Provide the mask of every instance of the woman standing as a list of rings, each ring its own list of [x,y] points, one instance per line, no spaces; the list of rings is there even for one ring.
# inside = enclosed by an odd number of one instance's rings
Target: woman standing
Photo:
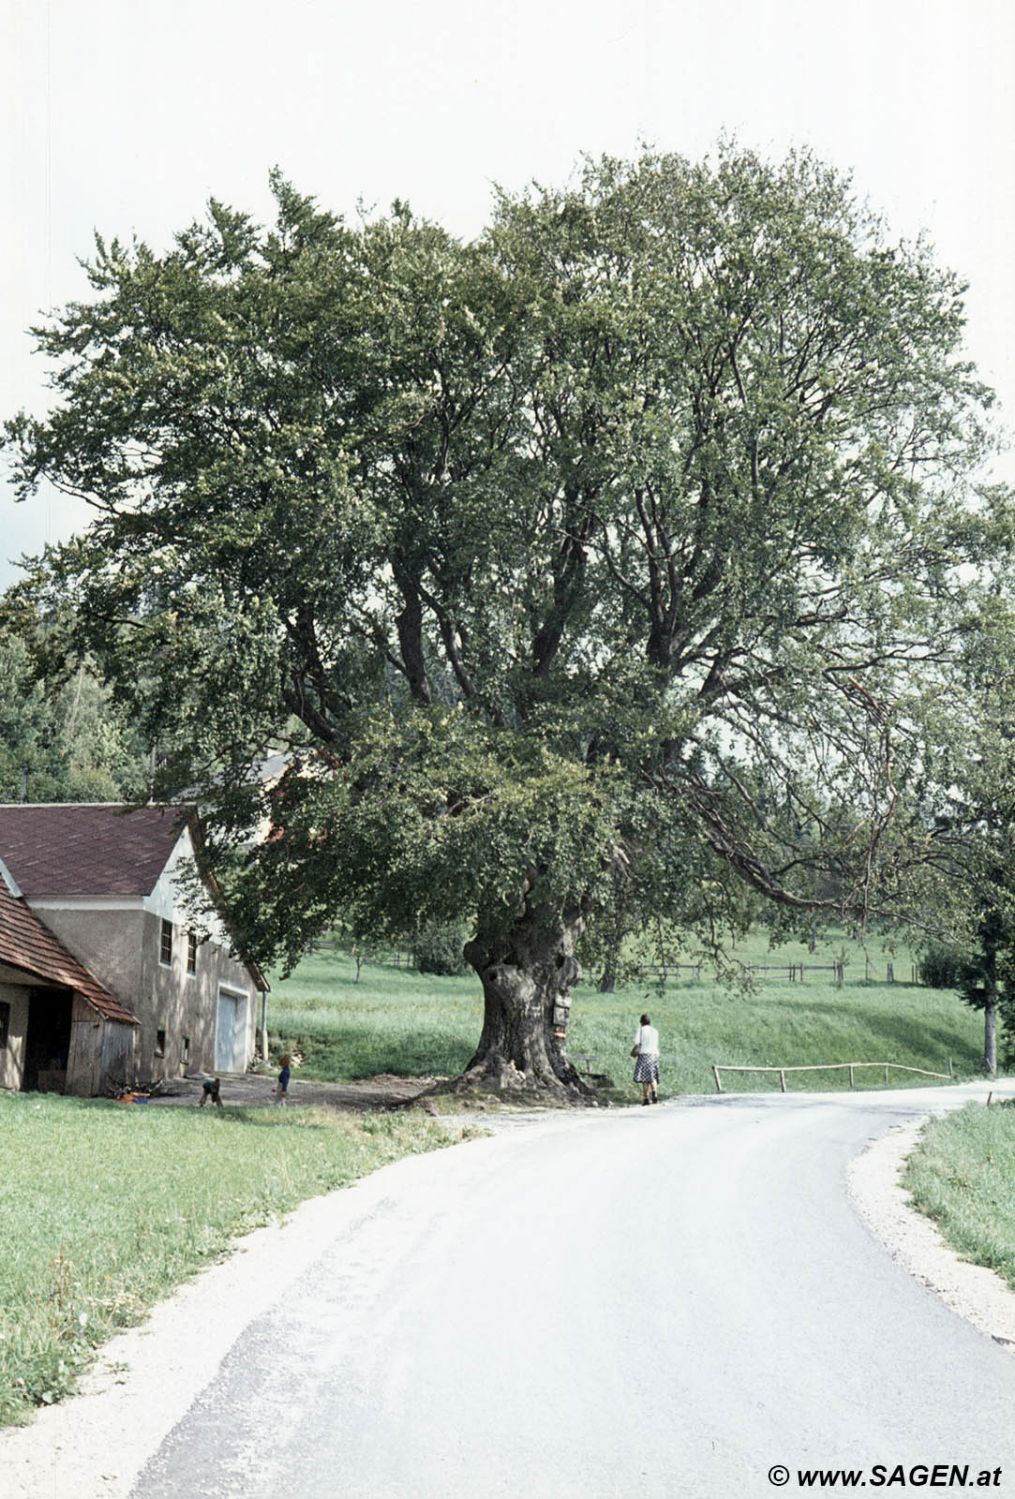
[[[639,1027],[635,1034],[631,1056],[637,1059],[634,1074],[634,1082],[641,1082],[643,1089],[643,1106],[659,1102],[658,1086],[659,1082],[659,1033],[651,1024],[649,1015],[646,1013],[641,1016]]]

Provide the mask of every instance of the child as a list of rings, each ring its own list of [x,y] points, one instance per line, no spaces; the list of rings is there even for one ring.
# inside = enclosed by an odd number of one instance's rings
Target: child
[[[286,1106],[288,1089],[290,1078],[290,1058],[288,1054],[283,1054],[280,1059],[281,1070],[279,1074],[275,1091],[276,1104]]]
[[[223,1106],[220,1095],[220,1078],[216,1078],[203,1080],[203,1090],[201,1099],[198,1106],[203,1108],[210,1098],[214,1105],[221,1108]]]

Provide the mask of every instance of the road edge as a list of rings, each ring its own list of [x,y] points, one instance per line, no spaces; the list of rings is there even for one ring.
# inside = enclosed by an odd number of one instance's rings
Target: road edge
[[[912,1205],[912,1198],[901,1182],[902,1171],[931,1115],[927,1114],[897,1126],[870,1142],[847,1166],[847,1186],[852,1203],[871,1232],[882,1242],[893,1260],[940,1297],[950,1308],[1007,1351],[1015,1356],[1015,1294],[994,1271],[961,1258],[945,1241],[934,1223]]]
[[[540,1126],[547,1133],[602,1116],[590,1114],[528,1118],[509,1130],[488,1129],[435,1150],[404,1156],[330,1192],[305,1199],[276,1221],[234,1239],[221,1258],[177,1286],[147,1310],[140,1322],[104,1342],[72,1395],[53,1405],[37,1409],[27,1424],[0,1428],[0,1466],[2,1499],[63,1499],[74,1493],[86,1499],[128,1499],[145,1464],[214,1376],[248,1324],[272,1308],[339,1236],[353,1233],[366,1218],[384,1212],[403,1181],[440,1171],[440,1163],[458,1151],[495,1154],[510,1147],[521,1130]],[[454,1131],[471,1122],[453,1118],[446,1125]]]

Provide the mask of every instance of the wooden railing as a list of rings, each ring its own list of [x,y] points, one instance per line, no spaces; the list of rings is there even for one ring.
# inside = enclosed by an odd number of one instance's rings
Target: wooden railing
[[[782,1067],[760,1066],[737,1066],[725,1064],[713,1064],[713,1071],[717,1092],[723,1093],[720,1072],[752,1073],[775,1073],[779,1075],[781,1092],[786,1093],[786,1073],[834,1070],[848,1070],[850,1087],[855,1087],[854,1076],[855,1070],[866,1068],[883,1068],[885,1084],[889,1081],[889,1068],[950,1081],[954,1076],[952,1059],[948,1058],[948,1073],[941,1073],[891,1062],[853,1062],[849,1063],[798,1065]]]
[[[773,963],[743,963],[736,960],[736,967],[740,973],[751,978],[766,978],[770,975],[794,981],[804,982],[806,975],[829,973],[837,986],[843,987],[845,975],[845,962],[835,962],[827,964],[813,962]],[[703,963],[686,963],[664,959],[660,962],[632,965],[631,978],[636,981],[656,979],[665,983],[670,977],[678,979],[685,972],[691,975],[694,980],[701,982],[703,971]],[[894,980],[890,964],[886,973],[889,981]],[[871,974],[868,965],[867,978]]]

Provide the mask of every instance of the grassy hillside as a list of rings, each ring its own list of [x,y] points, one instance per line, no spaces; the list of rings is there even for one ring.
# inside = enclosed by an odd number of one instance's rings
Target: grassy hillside
[[[898,978],[911,976],[910,953],[868,948],[871,970],[881,981],[865,981],[864,951],[846,946],[845,984],[838,989],[827,972],[788,981],[789,964],[832,962],[845,948],[840,941],[814,951],[792,944],[770,953],[762,933],[732,953],[738,961],[777,963],[782,973],[758,979],[750,991],[722,986],[704,972],[699,982],[683,975],[678,981],[630,983],[611,995],[600,995],[588,981],[575,990],[569,1045],[571,1056],[626,1085],[632,1032],[642,1009],[648,1009],[662,1036],[664,1092],[713,1092],[712,1063],[785,1066],[842,1061],[892,1061],[944,1072],[951,1056],[957,1076],[978,1071],[982,1021],[953,995],[904,982],[884,983],[885,964],[891,960]],[[364,965],[360,981],[355,983],[355,965],[341,954],[325,950],[308,957],[290,979],[276,983],[269,1000],[269,1029],[273,1042],[301,1052],[304,1076],[345,1081],[381,1073],[415,1076],[449,1074],[463,1069],[478,1038],[481,1024],[481,997],[475,977],[435,978],[392,966]],[[788,1079],[791,1088],[848,1086],[845,1076],[832,1073]],[[740,1080],[741,1088],[778,1087],[778,1081],[760,1076]],[[881,1074],[867,1074],[866,1086],[882,1085]],[[906,1074],[893,1074],[893,1085],[906,1083]],[[738,1084],[731,1076],[723,1085],[732,1091]]]

